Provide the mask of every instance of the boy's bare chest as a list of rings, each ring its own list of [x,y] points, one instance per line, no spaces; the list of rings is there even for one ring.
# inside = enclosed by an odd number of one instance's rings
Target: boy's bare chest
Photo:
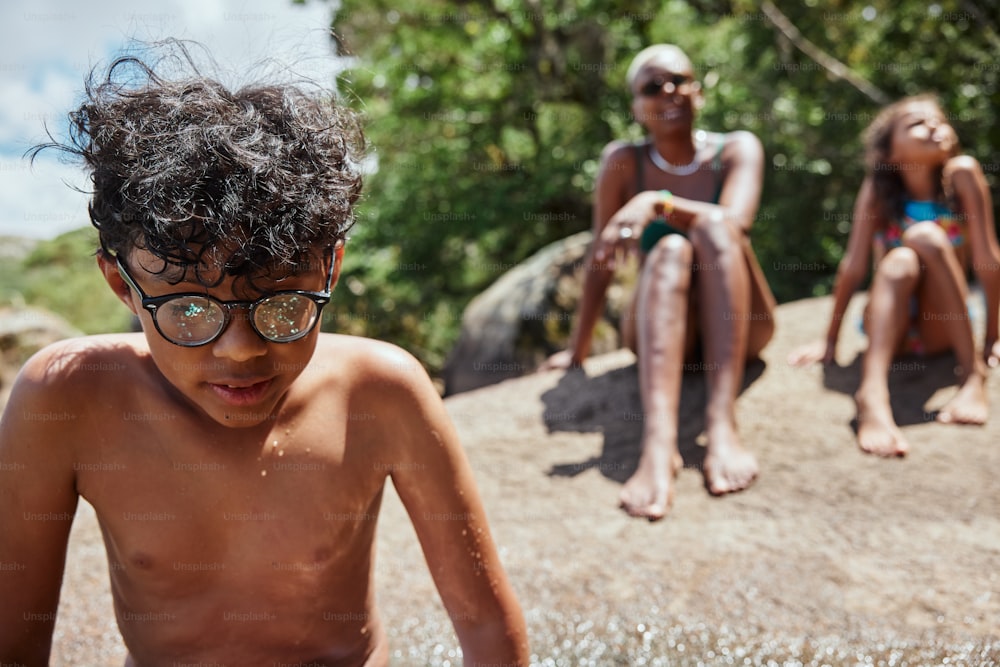
[[[329,584],[339,573],[368,563],[385,474],[362,452],[348,444],[347,429],[275,429],[264,437],[248,433],[245,441],[195,443],[199,432],[179,423],[177,429],[134,426],[124,429],[117,440],[105,444],[90,463],[80,461],[78,475],[80,492],[97,510],[107,546],[112,575],[122,595],[134,594],[136,603],[145,598],[184,598],[195,594],[210,595],[209,589],[235,591],[251,583],[260,591],[279,581],[289,592],[321,583]]]

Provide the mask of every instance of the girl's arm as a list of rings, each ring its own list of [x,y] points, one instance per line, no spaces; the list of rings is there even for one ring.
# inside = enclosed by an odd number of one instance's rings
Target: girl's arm
[[[866,177],[861,187],[854,206],[852,223],[846,251],[839,264],[833,290],[834,304],[825,339],[822,343],[809,345],[798,348],[789,355],[789,362],[793,365],[805,365],[818,361],[833,363],[835,359],[836,346],[842,321],[852,297],[867,274],[871,257],[871,250],[875,231],[880,220],[874,194],[874,187],[870,177]]]
[[[944,173],[945,182],[949,184],[959,205],[961,213],[965,218],[973,270],[983,289],[986,309],[984,357],[989,366],[997,366],[1000,361],[1000,344],[998,340],[998,315],[1000,311],[1000,247],[997,240],[993,217],[991,196],[979,162],[973,157],[964,155],[953,158],[947,163]]]

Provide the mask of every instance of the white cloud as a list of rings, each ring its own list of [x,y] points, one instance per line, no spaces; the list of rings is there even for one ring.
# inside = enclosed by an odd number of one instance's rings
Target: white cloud
[[[83,176],[78,169],[60,162],[53,156],[40,158],[31,171],[20,157],[27,148],[45,139],[45,124],[58,136],[64,133],[66,113],[74,106],[89,68],[106,61],[127,46],[131,39],[154,41],[170,37],[194,40],[206,46],[219,66],[222,79],[228,73],[239,81],[246,80],[249,66],[268,59],[289,64],[294,72],[332,86],[337,67],[328,34],[333,4],[312,0],[305,5],[295,5],[289,0],[171,0],[143,3],[133,0],[102,0],[96,3],[80,3],[75,0],[34,0],[0,6],[0,133],[0,233],[47,238],[86,223],[86,198],[64,185],[63,179],[83,186]]]

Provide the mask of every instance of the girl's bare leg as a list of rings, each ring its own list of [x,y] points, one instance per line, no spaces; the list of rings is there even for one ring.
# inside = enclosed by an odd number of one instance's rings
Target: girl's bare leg
[[[655,520],[663,517],[670,508],[673,498],[673,480],[682,463],[677,447],[679,401],[688,326],[688,298],[691,282],[692,246],[688,240],[677,234],[664,238],[654,247],[646,258],[637,290],[637,304],[634,310],[640,390],[644,414],[642,449],[637,470],[625,484],[620,494],[620,504],[629,514]]]
[[[878,265],[873,280],[866,314],[869,345],[862,364],[861,383],[855,395],[858,413],[858,442],[862,450],[881,456],[904,456],[910,447],[894,420],[889,399],[888,376],[892,360],[910,322],[910,303],[921,277],[920,261],[915,251],[907,246],[890,250]]]
[[[929,353],[952,350],[958,364],[959,392],[939,411],[938,421],[950,423],[984,424],[988,415],[985,363],[976,351],[972,327],[967,308],[968,289],[961,265],[944,231],[934,222],[925,222],[913,226],[903,234],[903,243],[918,255],[925,277],[918,290],[920,317],[919,327],[921,336]]]
[[[754,456],[744,448],[737,432],[735,416],[735,400],[741,388],[746,359],[751,297],[750,277],[741,239],[736,231],[721,221],[706,220],[692,226],[690,236],[697,264],[697,294],[704,353],[707,387],[706,425],[707,449],[704,465],[705,480],[710,493],[721,494],[741,490],[750,485],[758,474],[758,465]]]

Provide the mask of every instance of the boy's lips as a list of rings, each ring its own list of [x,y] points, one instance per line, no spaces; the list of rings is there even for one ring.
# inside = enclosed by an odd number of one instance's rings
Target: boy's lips
[[[225,402],[237,406],[251,405],[258,402],[272,385],[272,379],[250,379],[209,382],[209,386],[213,392]]]

